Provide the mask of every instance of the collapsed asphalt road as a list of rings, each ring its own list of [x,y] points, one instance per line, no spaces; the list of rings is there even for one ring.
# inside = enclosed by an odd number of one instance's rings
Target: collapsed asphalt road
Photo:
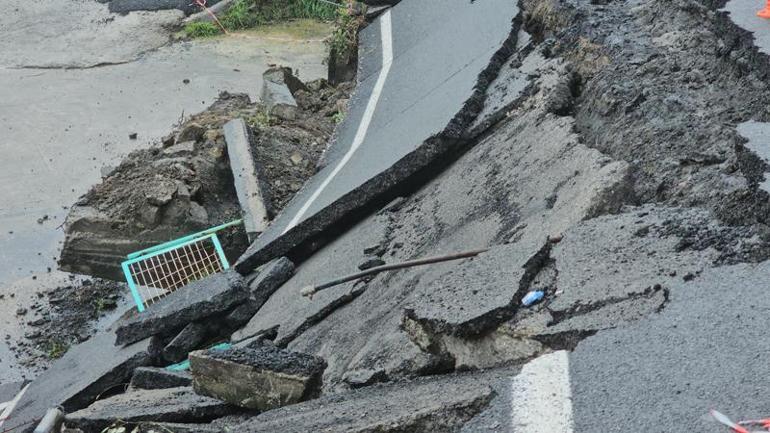
[[[69,413],[67,422],[93,432],[125,417],[131,424],[160,423],[163,430],[195,432],[231,431],[246,432],[340,430],[392,432],[404,431],[521,432],[725,431],[705,415],[712,406],[735,418],[766,417],[762,403],[769,371],[763,359],[767,324],[768,193],[761,188],[768,166],[741,124],[770,122],[770,60],[716,2],[619,0],[612,3],[526,0],[511,21],[516,43],[484,87],[484,103],[457,133],[466,139],[466,153],[452,153],[453,163],[414,184],[400,197],[359,218],[349,230],[337,234],[294,268],[283,258],[253,270],[254,264],[280,254],[256,246],[241,259],[239,269],[193,284],[194,294],[167,297],[154,313],[125,320],[67,354],[44,378],[59,384],[56,395],[46,395],[44,382],[34,382],[18,405],[25,421],[37,419],[46,408],[63,403]],[[132,389],[91,405],[104,392],[126,382],[138,364],[167,365],[158,349],[193,333],[203,325],[237,346],[230,352],[197,351],[190,357],[211,363],[161,391]],[[300,288],[346,274],[365,264],[394,262],[478,248],[489,250],[471,259],[402,270],[324,290],[310,300],[300,295]],[[285,406],[258,413],[242,413],[249,400],[212,384],[245,384],[238,372],[294,377]],[[404,0],[390,11],[423,9],[427,15],[446,3]],[[449,38],[457,28],[438,25],[421,28],[430,36]],[[525,293],[542,291],[543,302],[524,308],[521,303]],[[273,383],[265,388],[248,388],[248,395],[280,392]],[[209,345],[196,340],[189,349],[205,349]],[[369,104],[358,99],[352,112]],[[289,230],[284,246],[295,245]],[[87,370],[82,359],[94,359]]]
[[[303,188],[280,215],[236,265],[245,270],[286,252],[337,223],[349,213],[365,207],[369,201],[378,198],[447,152],[458,147],[461,133],[480,108],[480,100],[483,89],[515,42],[517,9],[514,3],[506,0],[496,0],[474,3],[449,3],[437,8],[428,3],[404,2],[380,16],[360,34],[358,86],[348,113],[324,159],[324,167]],[[483,27],[467,26],[466,22],[484,22]]]

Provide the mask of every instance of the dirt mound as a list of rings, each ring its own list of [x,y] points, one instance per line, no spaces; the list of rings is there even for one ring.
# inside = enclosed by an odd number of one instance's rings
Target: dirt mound
[[[122,279],[120,264],[129,253],[239,218],[241,213],[233,183],[222,127],[228,121],[237,117],[243,117],[252,129],[255,139],[257,165],[263,168],[272,210],[278,212],[312,174],[340,117],[352,85],[329,86],[323,79],[307,83],[307,90],[299,90],[296,94],[298,109],[294,118],[286,119],[271,115],[263,104],[250,102],[247,95],[222,93],[217,101],[205,111],[186,120],[175,131],[153,147],[131,153],[72,207],[65,223],[66,238],[59,264],[63,270],[114,279]],[[246,232],[241,227],[219,234],[228,259],[233,260],[247,247]]]

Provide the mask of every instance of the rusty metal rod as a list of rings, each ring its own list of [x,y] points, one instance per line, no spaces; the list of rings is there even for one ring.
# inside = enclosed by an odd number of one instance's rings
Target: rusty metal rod
[[[365,270],[361,272],[345,276],[322,284],[306,286],[300,290],[301,295],[312,299],[313,295],[318,292],[344,283],[362,278],[371,275],[377,274],[381,272],[406,268],[472,257],[482,253],[488,251],[488,247],[483,249],[473,250],[445,255],[412,260],[398,263],[382,265]]]

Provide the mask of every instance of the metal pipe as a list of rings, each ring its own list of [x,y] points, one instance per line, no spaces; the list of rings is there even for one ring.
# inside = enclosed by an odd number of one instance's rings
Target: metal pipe
[[[302,288],[300,292],[302,296],[311,298],[317,292],[351,281],[382,272],[392,270],[424,265],[472,257],[489,250],[486,248],[452,254],[412,260],[398,263],[384,265],[371,268],[364,271],[346,276],[318,285],[312,285]]]

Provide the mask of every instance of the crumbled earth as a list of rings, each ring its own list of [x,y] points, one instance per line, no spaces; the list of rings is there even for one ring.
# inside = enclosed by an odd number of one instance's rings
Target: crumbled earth
[[[186,120],[157,146],[131,153],[121,164],[110,172],[72,207],[65,223],[66,238],[59,264],[65,270],[115,279],[123,279],[119,265],[127,254],[226,222],[240,218],[240,211],[226,154],[222,125],[234,117],[244,117],[254,132],[256,161],[267,186],[271,210],[278,212],[316,169],[316,165],[334,129],[335,117],[342,115],[352,85],[346,83],[333,88],[322,79],[307,84],[308,90],[298,90],[296,97],[299,108],[297,116],[290,120],[273,117],[260,103],[251,103],[247,95],[222,93],[217,101],[205,111]],[[221,232],[220,238],[229,260],[234,261],[248,244],[243,228]]]
[[[21,309],[16,312],[18,316],[23,316],[26,330],[24,338],[11,347],[17,358],[22,358],[20,364],[32,367],[36,373],[48,367],[52,361],[63,356],[72,345],[81,343],[89,339],[95,333],[94,324],[98,319],[115,310],[128,291],[126,284],[100,278],[82,279],[72,275],[69,284],[38,293],[39,302],[34,303],[29,309]]]

